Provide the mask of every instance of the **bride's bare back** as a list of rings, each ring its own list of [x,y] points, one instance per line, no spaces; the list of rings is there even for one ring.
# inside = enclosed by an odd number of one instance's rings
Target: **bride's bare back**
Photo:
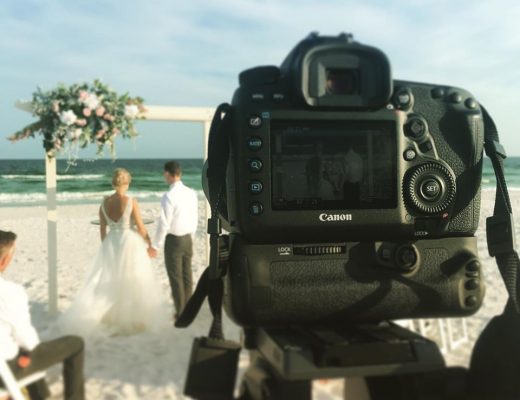
[[[104,201],[104,205],[105,211],[107,215],[112,221],[117,222],[121,219],[127,207],[130,200],[129,196],[122,196],[116,193],[111,196],[107,197]]]
[[[124,216],[124,214],[129,205],[130,200],[132,202],[131,213],[131,225],[135,224],[138,232],[147,243],[150,248],[151,246],[151,241],[144,225],[137,200],[131,198],[123,194],[117,192],[104,199],[102,206],[99,211],[100,221],[100,234],[102,242],[105,238],[107,233],[107,228],[108,222],[105,217],[109,218],[114,223],[119,223]]]

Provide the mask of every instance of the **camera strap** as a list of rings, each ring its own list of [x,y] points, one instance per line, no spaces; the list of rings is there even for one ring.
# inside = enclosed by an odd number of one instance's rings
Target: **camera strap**
[[[217,107],[210,128],[208,144],[207,174],[208,182],[208,194],[211,211],[211,216],[208,220],[208,233],[210,237],[210,254],[209,265],[200,277],[195,291],[175,323],[176,328],[181,328],[189,326],[197,316],[206,297],[207,296],[213,318],[208,338],[224,340],[222,325],[223,279],[227,269],[228,247],[227,236],[221,236],[222,231],[219,213],[224,197],[226,172],[229,155],[229,133],[232,121],[231,115],[232,109],[229,104],[223,103]]]
[[[484,136],[484,147],[486,154],[491,160],[496,178],[496,190],[494,211],[493,216],[487,218],[486,223],[486,230],[488,249],[490,256],[495,257],[500,272],[503,279],[512,304],[517,313],[520,313],[520,261],[516,250],[514,221],[511,204],[504,173],[504,161],[506,157],[505,149],[500,143],[497,129],[494,122],[485,108],[481,106],[485,131]]]
[[[224,195],[226,173],[230,150],[229,141],[229,136],[232,120],[231,116],[232,110],[230,104],[221,104],[215,112],[210,129],[209,137],[207,167],[208,189],[208,199],[211,209],[211,216],[208,220],[208,233],[210,237],[210,254],[209,265],[201,275],[194,293],[185,306],[175,324],[178,329],[189,326],[197,316],[207,297],[213,318],[208,336],[195,338],[193,343],[184,392],[187,396],[198,399],[226,400],[233,398],[239,356],[241,349],[241,345],[235,341],[225,340],[222,323],[222,307],[224,291],[223,278],[227,271],[228,261],[228,236],[222,236],[221,222],[219,214],[221,208],[226,208]]]
[[[518,336],[520,329],[519,269],[520,265],[518,254],[515,248],[515,233],[511,202],[509,196],[504,175],[504,160],[506,156],[503,146],[499,142],[498,134],[495,124],[486,109],[481,106],[485,130],[484,139],[484,147],[487,155],[491,160],[496,178],[496,188],[495,203],[493,215],[486,220],[486,229],[489,255],[496,258],[497,264],[509,295],[509,298],[502,314],[496,316],[491,319],[480,334],[473,348],[467,379],[468,395],[475,399],[520,399],[520,382],[517,378],[520,374],[520,343]]]

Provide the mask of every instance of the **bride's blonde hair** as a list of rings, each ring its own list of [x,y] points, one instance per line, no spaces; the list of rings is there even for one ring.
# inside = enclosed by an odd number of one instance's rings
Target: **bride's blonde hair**
[[[124,185],[129,185],[131,182],[132,178],[130,173],[125,169],[121,168],[118,168],[114,170],[112,177],[112,187],[117,188]]]

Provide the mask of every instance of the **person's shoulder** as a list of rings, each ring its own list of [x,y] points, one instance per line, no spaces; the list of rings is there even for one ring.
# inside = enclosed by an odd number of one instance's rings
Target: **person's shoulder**
[[[20,284],[10,281],[1,278],[0,283],[0,297],[4,297],[18,299],[27,299],[27,294],[25,288]]]
[[[184,186],[192,193],[196,193],[195,189],[191,188],[192,187]]]
[[[172,201],[172,194],[171,190],[167,190],[162,196],[161,199],[161,203],[164,204],[169,202],[170,204]]]
[[[191,196],[196,197],[197,197],[197,193],[196,190],[195,190],[192,188],[186,186],[186,187],[189,192]]]
[[[164,200],[169,199],[169,198],[172,194],[172,192],[170,188],[169,190],[163,193],[162,198]]]

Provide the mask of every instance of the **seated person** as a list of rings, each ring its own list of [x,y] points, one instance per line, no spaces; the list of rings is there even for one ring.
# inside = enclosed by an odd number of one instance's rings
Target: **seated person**
[[[81,338],[73,336],[62,337],[48,342],[40,342],[38,335],[31,322],[27,294],[22,286],[6,280],[0,275],[0,357],[7,361],[15,377],[19,379],[37,372],[42,371],[59,362],[63,362],[64,394],[65,399],[84,400],[84,380],[83,376],[84,344]],[[4,272],[13,258],[15,250],[16,233],[0,231],[0,273]],[[50,394],[44,378],[27,387],[32,400],[47,398]]]

